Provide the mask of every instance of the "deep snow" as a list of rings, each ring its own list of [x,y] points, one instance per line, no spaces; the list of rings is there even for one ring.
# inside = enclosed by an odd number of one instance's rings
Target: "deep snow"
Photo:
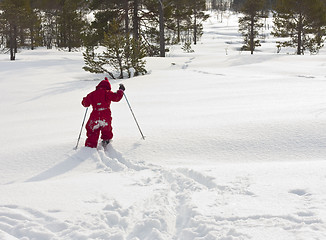
[[[82,97],[95,88],[104,75],[93,75],[82,71],[83,61],[81,52],[68,53],[61,51],[40,49],[33,51],[24,50],[17,55],[17,61],[10,62],[7,55],[0,55],[0,109],[2,114],[0,120],[0,239],[6,240],[19,239],[23,240],[70,239],[190,240],[195,239],[242,240],[246,239],[295,240],[326,239],[326,152],[325,148],[326,136],[326,53],[324,48],[319,55],[296,56],[293,49],[282,49],[281,54],[276,54],[275,39],[267,33],[266,40],[254,55],[238,51],[242,41],[237,30],[237,16],[227,15],[221,24],[213,15],[205,24],[203,37],[192,53],[183,53],[180,46],[172,47],[166,58],[147,58],[147,67],[151,74],[137,78],[111,81],[114,91],[121,82],[126,86],[126,93],[146,138],[142,140],[125,100],[112,104],[114,139],[106,151],[84,148],[85,130],[78,149],[74,150],[85,110],[80,104]]]

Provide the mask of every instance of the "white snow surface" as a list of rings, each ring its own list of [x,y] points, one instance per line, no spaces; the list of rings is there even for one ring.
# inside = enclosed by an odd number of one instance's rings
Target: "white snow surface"
[[[84,148],[84,142],[86,137],[84,128],[78,150],[74,150],[85,111],[81,104],[82,98],[95,88],[104,75],[93,75],[82,70],[83,60],[81,52],[68,53],[63,51],[40,49],[32,51],[24,50],[17,55],[17,61],[11,62],[7,54],[0,55],[0,146],[0,240],[57,240],[61,239],[160,240],[322,240],[326,238],[326,52],[323,48],[318,55],[296,56],[293,49],[284,49],[277,55],[275,44],[276,40],[266,31],[266,39],[253,55],[239,51],[242,39],[237,30],[237,16],[228,14],[221,23],[213,13],[211,18],[204,23],[204,34],[200,42],[194,47],[195,53],[183,53],[180,46],[173,46],[165,58],[147,58],[147,68],[151,73],[140,77],[111,81],[113,90],[117,90],[120,82],[125,85],[127,96],[146,139],[142,140],[125,99],[112,105],[114,140],[106,150]]]

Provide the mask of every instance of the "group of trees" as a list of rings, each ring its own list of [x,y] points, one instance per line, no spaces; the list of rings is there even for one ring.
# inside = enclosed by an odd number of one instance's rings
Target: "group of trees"
[[[117,24],[119,33],[127,34],[131,35],[134,39],[142,39],[146,44],[150,55],[164,54],[165,49],[160,49],[157,45],[164,36],[164,43],[175,43],[187,41],[196,42],[202,33],[202,27],[201,22],[206,16],[204,13],[206,0],[2,0],[0,3],[0,24],[1,46],[9,48],[14,45],[13,50],[15,51],[20,47],[28,47],[32,49],[37,46],[58,47],[71,49],[82,46],[96,45],[103,42],[105,34],[109,35],[113,25]],[[161,41],[161,47],[164,46]]]
[[[82,35],[85,30],[86,26],[83,16],[85,5],[84,1],[78,0],[71,0],[67,1],[57,0],[2,0],[0,3],[0,45],[2,49],[9,49],[10,53],[10,59],[15,61],[15,55],[19,48],[25,47],[32,49],[39,46],[46,46],[47,48],[58,47],[67,48],[71,51],[74,47],[78,47],[82,45],[83,39]]]
[[[191,42],[195,44],[202,34],[202,21],[209,17],[204,13],[206,0],[203,0],[115,0],[94,0],[89,3],[90,10],[95,13],[86,36],[87,42],[87,50],[84,54],[85,61],[87,64],[83,69],[99,73],[107,72],[113,78],[114,76],[111,69],[106,66],[114,66],[113,69],[119,72],[119,78],[123,77],[124,73],[128,74],[127,76],[142,74],[146,72],[142,58],[145,56],[159,56],[164,57],[167,50],[165,44],[171,44]],[[105,50],[99,53],[99,46],[104,46]]]
[[[114,77],[112,71],[119,72],[119,77],[123,77],[124,73],[129,75],[145,73],[143,56],[159,56],[164,57],[167,50],[166,44],[184,44],[184,49],[191,51],[190,44],[196,44],[203,32],[202,23],[208,16],[205,11],[207,6],[222,12],[230,9],[244,13],[239,19],[239,29],[243,36],[245,44],[242,49],[254,52],[255,48],[260,45],[259,34],[263,19],[272,11],[274,15],[274,35],[286,39],[278,44],[278,48],[289,46],[297,48],[297,54],[302,54],[308,50],[315,54],[323,45],[326,22],[325,0],[0,0],[0,46],[2,50],[10,52],[10,59],[15,61],[15,55],[21,47],[33,49],[39,46],[63,48],[69,51],[82,47],[86,49],[84,56],[86,65],[85,70],[95,72],[106,72]],[[110,65],[111,69],[106,68]]]
[[[274,26],[272,34],[277,37],[281,37],[284,41],[278,41],[277,44],[278,52],[283,47],[292,47],[296,49],[296,54],[301,55],[308,51],[313,54],[317,53],[323,46],[326,34],[326,0],[278,0],[274,1],[268,0],[237,0],[237,7],[244,16],[239,18],[239,27],[240,31],[244,37],[244,43],[243,50],[250,50],[252,55],[257,46],[260,46],[259,31],[263,25],[262,23],[262,19],[267,17],[270,8],[273,12],[273,18]]]
[[[139,74],[144,72],[141,59],[136,59],[135,55],[146,56],[159,56],[164,57],[167,50],[166,44],[187,43],[196,43],[202,34],[202,21],[209,17],[204,12],[206,8],[206,0],[0,0],[0,46],[3,51],[10,51],[10,60],[15,60],[15,56],[20,47],[33,49],[39,46],[50,48],[54,47],[66,49],[70,51],[83,46],[87,49],[84,55],[87,65],[84,69],[88,71],[112,73],[104,67],[113,62],[119,67],[119,73],[126,71],[130,74],[129,67],[140,66],[134,73]],[[98,46],[103,46],[107,49],[103,53],[98,52]],[[107,57],[116,58],[108,61]],[[112,52],[114,48],[120,50]],[[114,47],[112,42],[116,43]]]

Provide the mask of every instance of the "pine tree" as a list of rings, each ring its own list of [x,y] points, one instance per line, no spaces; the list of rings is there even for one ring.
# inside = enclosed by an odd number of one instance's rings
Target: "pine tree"
[[[33,9],[29,1],[26,2],[25,10],[26,14],[25,19],[26,27],[28,30],[28,34],[30,45],[31,50],[34,50],[35,47],[42,45],[41,28],[41,20],[39,10],[35,9]]]
[[[64,48],[68,48],[69,52],[74,48],[82,46],[82,42],[84,30],[86,23],[83,19],[82,8],[85,2],[82,0],[64,0],[61,4],[59,13],[57,21],[59,31],[58,34],[58,46]]]
[[[85,66],[82,68],[86,71],[93,73],[108,73],[113,79],[114,77],[115,76],[102,65],[105,65],[105,61],[102,61],[101,56],[100,54],[96,53],[95,52],[95,48],[93,47],[87,47],[85,52],[83,53]]]
[[[129,79],[131,77],[131,73],[130,71],[132,68],[134,72],[134,76],[136,76],[143,75],[147,73],[147,70],[145,69],[146,61],[143,59],[145,58],[147,54],[146,49],[144,45],[141,41],[141,39],[129,38],[129,42],[127,42],[126,47],[125,53],[127,70]]]
[[[171,20],[170,27],[172,30],[173,28],[176,33],[176,39],[172,42],[179,43],[182,41],[181,37],[181,33],[186,32],[186,26],[189,21],[190,23],[190,19],[191,13],[190,9],[186,7],[187,5],[188,0],[180,0],[178,1],[174,1],[172,7],[172,15],[170,19]],[[189,42],[191,41],[186,41]]]
[[[59,17],[57,16],[60,12],[60,4],[59,0],[32,0],[31,5],[33,10],[37,9],[41,12],[40,16],[41,26],[40,33],[41,37],[42,45],[47,47],[47,49],[51,49],[58,41],[57,42],[58,36],[58,26],[57,21]]]
[[[1,2],[0,9],[3,11],[0,13],[1,25],[1,32],[4,37],[5,37],[6,41],[5,45],[9,48],[10,54],[10,60],[15,60],[15,56],[17,51],[18,32],[19,16],[20,15],[19,11],[21,11],[10,1],[6,0]]]
[[[146,73],[145,64],[145,60],[143,59],[146,55],[145,49],[143,45],[140,41],[135,39],[130,36],[127,36],[123,33],[119,33],[118,23],[113,23],[111,32],[109,34],[105,34],[103,43],[103,47],[105,47],[105,51],[99,54],[95,53],[94,48],[88,48],[84,54],[84,58],[86,66],[83,69],[90,72],[97,73],[107,73],[113,78],[115,79],[114,72],[118,72],[118,78],[123,78],[126,72],[130,78],[133,70],[135,76]]]
[[[139,33],[139,24],[138,7],[139,3],[129,0],[96,0],[90,2],[90,9],[95,12],[94,17],[96,18],[92,22],[89,30],[87,35],[87,39],[88,45],[96,45],[103,42],[105,33],[109,32],[112,23],[114,22],[118,23],[119,27],[119,32],[124,32],[127,36],[133,32],[134,35]],[[133,12],[133,22],[132,20],[133,27],[130,26],[131,12]],[[137,36],[134,37],[138,38]]]
[[[18,48],[25,46],[29,46],[33,49],[38,40],[40,24],[39,19],[35,11],[31,10],[31,5],[29,0],[4,0],[0,2],[0,20],[1,22],[0,29],[3,39],[5,39],[4,43],[6,48],[9,48],[10,56],[10,60],[15,60]]]
[[[206,10],[206,1],[204,0],[190,0],[189,3],[192,10],[193,22],[193,28],[192,26],[193,34],[193,41],[196,46],[197,42],[197,41],[203,33],[202,29],[203,29],[201,22],[206,20],[206,19],[210,16],[206,14],[205,15],[204,10]]]
[[[320,0],[278,0],[276,9],[277,11],[274,15],[274,36],[279,37],[283,37],[288,39],[278,43],[278,48],[285,47],[292,47],[296,48],[296,54],[299,55],[303,54],[307,49],[312,53],[317,53],[322,46],[323,41],[322,37],[325,32],[325,4]]]
[[[257,38],[259,34],[259,30],[263,25],[261,22],[262,17],[266,16],[262,14],[263,9],[265,5],[265,0],[246,0],[243,4],[241,10],[240,10],[244,15],[245,16],[239,18],[239,30],[243,36],[244,38],[244,44],[242,48],[242,50],[249,50],[252,55],[256,47],[260,46],[260,40],[258,39]]]
[[[240,11],[243,6],[243,5],[245,1],[246,0],[233,0],[231,6],[232,9],[236,11]]]

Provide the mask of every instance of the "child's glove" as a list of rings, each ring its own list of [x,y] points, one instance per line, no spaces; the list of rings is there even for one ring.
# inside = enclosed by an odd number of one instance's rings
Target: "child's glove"
[[[119,86],[119,90],[125,91],[125,88],[123,84],[119,84],[120,88]]]

